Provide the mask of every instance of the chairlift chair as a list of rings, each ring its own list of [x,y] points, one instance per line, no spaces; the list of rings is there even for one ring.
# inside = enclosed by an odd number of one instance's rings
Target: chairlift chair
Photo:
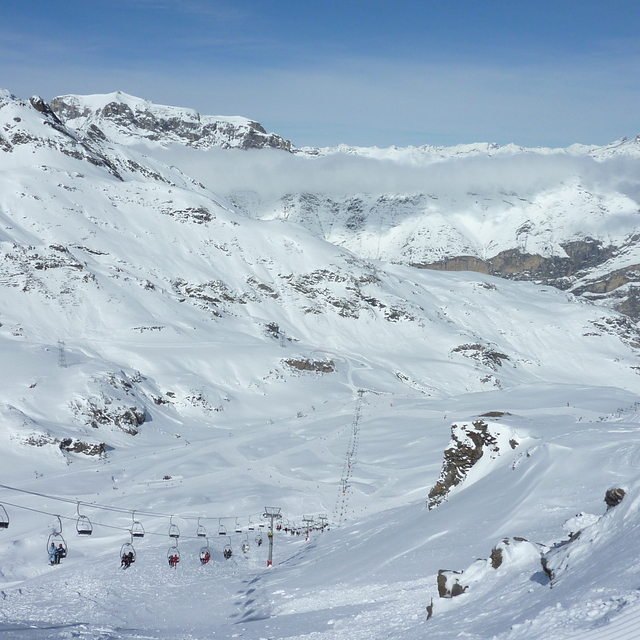
[[[202,525],[200,523],[200,518],[198,518],[198,524],[196,532],[197,537],[207,537],[207,533],[206,528]]]
[[[199,554],[199,559],[202,565],[207,564],[210,560],[211,556],[208,539],[206,545],[201,548]]]
[[[255,527],[254,522],[253,524],[251,516],[249,516],[248,529],[250,531],[254,531]]]
[[[170,518],[170,524],[169,531],[168,533],[169,537],[174,538],[176,539],[180,537],[180,533],[179,529],[177,525],[173,524],[172,519],[172,515]]]
[[[238,533],[242,533],[242,528],[240,524],[238,522],[238,518],[235,518],[235,532]]]
[[[225,559],[230,559],[233,553],[230,539],[228,536],[228,543],[224,546],[223,553]]]
[[[9,526],[9,517],[6,510],[3,505],[0,504],[0,529],[7,529]]]
[[[219,521],[218,534],[222,536],[226,536],[227,534],[226,528],[222,525],[221,520],[220,518]]]
[[[76,528],[78,535],[92,535],[93,531],[93,527],[88,517],[86,516],[80,516],[77,521]]]
[[[263,542],[262,533],[260,533],[255,537],[255,541],[258,546],[261,546]]]
[[[50,553],[51,546],[53,546],[54,550],[62,549],[62,553],[59,556],[56,564],[59,563],[59,559],[66,557],[68,552],[68,546],[62,534],[62,524],[60,516],[57,516],[59,524],[59,530],[54,530],[49,536],[47,542],[47,553]]]
[[[123,568],[127,568],[131,564],[135,562],[137,555],[134,547],[132,542],[127,542],[122,545],[120,552],[120,557]],[[127,561],[128,554],[132,554],[132,558]]]
[[[76,524],[76,530],[79,535],[92,535],[93,531],[93,527],[91,522],[88,517],[80,514],[79,509],[80,504],[78,501],[77,506],[77,514],[78,516]]]
[[[132,513],[132,525],[130,531],[131,536],[134,538],[144,538],[145,532],[143,525],[139,521],[135,520],[135,510]]]
[[[241,548],[244,554],[245,552],[245,554],[250,550],[250,546],[248,540],[248,535],[242,543]]]
[[[176,568],[178,563],[180,560],[180,552],[178,546],[174,545],[169,548],[167,552],[167,558],[170,568]]]

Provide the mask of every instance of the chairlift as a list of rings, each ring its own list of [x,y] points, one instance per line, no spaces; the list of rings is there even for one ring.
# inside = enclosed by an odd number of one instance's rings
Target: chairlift
[[[233,553],[230,539],[228,536],[228,542],[225,546],[223,550],[223,554],[224,558],[228,560],[229,559],[231,558]]]
[[[248,529],[249,531],[253,531],[255,530],[255,526],[252,520],[251,516],[249,516]]]
[[[200,518],[198,518],[198,524],[196,533],[197,537],[207,537],[207,533],[206,528],[202,525],[200,523]]]
[[[263,542],[262,533],[260,533],[255,537],[255,541],[257,545],[257,546],[261,546]]]
[[[66,558],[68,551],[68,546],[62,534],[62,524],[60,516],[55,516],[58,518],[59,530],[55,530],[49,535],[47,543],[47,550],[51,564],[59,564],[61,559]]]
[[[221,517],[219,520],[218,534],[222,536],[226,536],[227,534],[226,528],[222,525],[221,521]]]
[[[210,560],[211,556],[208,538],[206,545],[201,548],[199,554],[199,559],[202,565],[207,564]]]
[[[7,529],[9,526],[9,517],[6,510],[3,505],[0,504],[0,529]]]
[[[177,525],[173,524],[172,519],[172,515],[170,518],[170,524],[169,531],[168,533],[169,537],[174,538],[176,539],[180,537],[180,533],[179,529]]]
[[[130,533],[133,538],[144,538],[145,532],[143,525],[139,521],[135,520],[135,509],[132,513],[132,525],[130,529]]]
[[[120,552],[121,565],[123,569],[125,569],[135,562],[137,555],[134,547],[132,541],[122,544]]]
[[[238,533],[242,533],[242,528],[240,524],[238,522],[238,518],[235,518],[235,532]]]
[[[76,524],[76,528],[78,535],[92,535],[93,531],[93,526],[91,522],[88,517],[80,514],[79,509],[80,504],[78,501],[77,506],[77,512],[78,518]]]
[[[180,560],[180,552],[178,547],[176,543],[176,545],[170,547],[167,552],[167,558],[170,568],[176,568]]]
[[[241,548],[242,552],[246,554],[250,549],[250,546],[248,540],[248,535],[243,542],[242,541]]]

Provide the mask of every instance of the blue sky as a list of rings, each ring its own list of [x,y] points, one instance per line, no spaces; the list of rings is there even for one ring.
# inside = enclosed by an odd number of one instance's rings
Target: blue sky
[[[38,93],[47,99],[66,93],[108,93],[118,89],[159,103],[191,107],[205,114],[250,116],[300,146],[344,143],[360,145],[445,145],[481,141],[562,147],[575,142],[601,144],[640,133],[640,3],[628,1],[564,1],[546,2],[443,0],[350,1],[228,0],[142,0],[0,1],[0,85],[23,98]]]

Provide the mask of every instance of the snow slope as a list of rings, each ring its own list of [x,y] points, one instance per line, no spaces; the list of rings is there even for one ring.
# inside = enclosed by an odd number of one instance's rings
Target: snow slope
[[[190,110],[160,106],[123,93],[91,96],[64,96],[51,102],[58,116],[82,138],[108,137],[129,148],[136,148],[167,164],[178,166],[216,193],[223,195],[248,216],[260,219],[281,219],[301,224],[315,234],[364,258],[396,262],[425,268],[478,271],[516,280],[531,280],[559,287],[624,313],[637,322],[640,318],[638,227],[640,136],[601,146],[575,144],[563,149],[533,148],[487,143],[464,144],[451,147],[362,148],[347,146],[297,149],[253,122],[215,116],[202,116]],[[251,149],[251,153],[226,154],[228,148]]]
[[[29,102],[0,94],[0,419],[0,499],[11,519],[8,529],[0,529],[0,630],[6,638],[407,638],[507,638],[632,637],[638,627],[634,550],[638,482],[638,339],[636,327],[625,317],[552,288],[469,273],[444,273],[362,258],[292,222],[248,218],[184,170],[116,141],[84,138]],[[438,508],[426,510],[428,494],[439,476],[452,425],[483,419],[519,445],[482,460]],[[581,511],[594,515],[571,551],[567,569],[550,584],[530,546],[506,551],[507,563],[495,570],[473,562],[506,538],[523,537],[548,549],[567,537],[562,525]],[[331,530],[298,535],[275,532],[274,568],[267,569],[267,531],[262,513],[269,505],[281,508],[285,527],[305,532],[303,521],[327,516]],[[452,599],[437,598],[438,569],[464,570],[472,579],[467,593]],[[119,567],[119,553],[136,518],[148,533],[134,542],[138,559],[126,572]],[[46,540],[61,525],[70,553],[60,566],[47,565]],[[181,562],[172,570],[166,561],[171,523],[180,527]],[[621,485],[628,497],[603,517],[605,489]],[[208,539],[196,536],[197,524],[206,526],[213,560],[203,567],[196,556]],[[78,516],[88,516],[96,529],[91,537],[75,535]],[[227,543],[235,550],[229,561],[221,553]],[[425,608],[434,598],[433,617],[427,621]]]

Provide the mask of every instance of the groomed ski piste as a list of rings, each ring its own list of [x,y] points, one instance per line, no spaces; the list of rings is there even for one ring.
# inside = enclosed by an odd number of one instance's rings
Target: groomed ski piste
[[[2,488],[2,499],[21,506],[68,515],[62,526],[70,552],[59,566],[49,566],[46,551],[47,536],[59,527],[55,518],[9,506],[10,528],[2,532],[2,635],[8,638],[382,638],[546,638],[633,639],[640,629],[637,546],[639,508],[637,470],[640,443],[636,397],[613,389],[544,385],[525,390],[464,395],[445,402],[364,394],[359,452],[347,517],[341,526],[306,537],[275,531],[273,568],[266,569],[268,546],[264,519],[252,518],[256,530],[248,532],[249,519],[240,517],[243,534],[235,534],[236,513],[242,517],[257,494],[300,521],[303,515],[294,509],[304,500],[291,498],[303,484],[310,498],[316,498],[319,488],[312,486],[324,466],[316,456],[345,444],[348,434],[339,427],[316,433],[323,420],[284,420],[280,429],[296,428],[307,444],[293,446],[277,428],[268,435],[280,453],[257,460],[249,447],[255,447],[256,433],[234,433],[212,447],[228,466],[224,474],[202,472],[211,453],[195,439],[182,449],[136,448],[119,458],[71,470],[52,463],[40,467],[39,477],[19,482],[23,489],[132,510],[143,507],[176,512],[173,522],[181,527],[180,562],[174,570],[167,563],[169,519],[136,515],[148,530],[143,540],[133,540],[138,558],[128,570],[120,569],[119,552],[132,516],[81,506],[96,528],[90,538],[76,535],[75,506]],[[496,408],[497,404],[511,415],[500,420],[501,426],[522,440],[520,447],[488,464],[439,508],[426,510],[423,475],[434,477],[441,463],[437,451],[447,445],[441,423]],[[495,571],[486,562],[475,574],[468,592],[451,600],[437,597],[436,576],[439,569],[465,570],[504,538],[519,536],[551,547],[569,536],[563,523],[578,513],[592,514],[566,569],[551,586],[537,555],[518,549]],[[202,512],[213,518],[200,520],[207,528],[212,560],[202,566],[197,555],[204,541],[196,536],[196,518]],[[621,485],[628,494],[621,504],[605,513],[603,489]],[[278,468],[288,454],[293,447],[305,474]],[[220,513],[235,550],[227,561],[221,553],[228,537],[218,536]],[[387,444],[389,423],[397,425],[393,449]],[[162,472],[178,468],[182,474],[163,481]],[[425,607],[434,599],[434,616],[427,622]],[[251,547],[245,555],[239,547],[247,536]],[[260,533],[266,543],[258,547],[253,540]],[[235,476],[234,482],[220,482],[224,475]],[[242,472],[253,469],[253,482]],[[28,475],[16,469],[13,478]]]
[[[640,500],[640,410],[637,328],[626,317],[553,288],[472,273],[441,273],[361,258],[285,221],[250,219],[176,169],[115,145],[97,152],[24,102],[0,93],[11,150],[0,153],[0,505],[0,629],[2,639],[201,640],[212,638],[340,640],[548,639],[631,640],[640,636],[640,575],[637,549]],[[490,444],[437,506],[427,507],[454,436],[477,424],[486,429]],[[439,596],[438,571],[454,571],[464,592],[452,598]],[[46,547],[63,536],[69,553],[51,566]],[[272,564],[269,568],[269,514],[278,510]],[[616,487],[626,492],[621,503],[607,510],[605,492]],[[135,563],[124,569],[119,555],[126,544],[135,547]],[[146,529],[143,539],[131,536],[137,521]],[[210,548],[210,562],[199,561],[203,546]],[[167,560],[178,548],[180,560],[173,568]],[[88,520],[92,534],[76,533]]]

